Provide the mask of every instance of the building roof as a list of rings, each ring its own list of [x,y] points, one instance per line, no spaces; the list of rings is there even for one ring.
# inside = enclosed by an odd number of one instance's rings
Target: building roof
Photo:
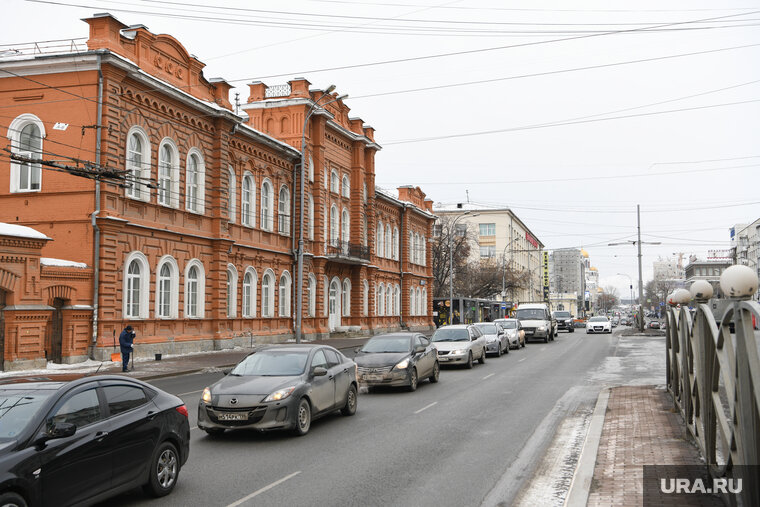
[[[36,230],[29,227],[14,224],[0,223],[0,235],[38,239],[45,239],[49,240],[50,238]]]

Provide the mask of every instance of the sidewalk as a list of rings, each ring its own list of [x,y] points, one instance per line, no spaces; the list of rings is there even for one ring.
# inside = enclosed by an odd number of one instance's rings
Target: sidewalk
[[[595,431],[592,423],[584,448],[583,455],[598,444],[595,461],[586,459],[582,455],[566,502],[566,506],[643,506],[643,465],[697,465],[704,463],[697,448],[689,439],[688,432],[680,415],[676,412],[670,395],[662,387],[650,386],[622,386],[603,391],[595,413],[604,414],[600,433]],[[723,506],[722,502],[716,497],[707,497],[700,495],[685,505]],[[608,392],[609,396],[605,406],[604,400]]]
[[[108,361],[101,363],[89,361],[86,367],[79,367],[75,365],[53,369],[15,372],[11,375],[3,376],[0,381],[10,381],[14,378],[31,376],[53,380],[74,375],[93,374],[101,375],[106,374],[124,375],[145,380],[213,370],[233,366],[254,350],[264,345],[256,345],[252,348],[248,347],[238,347],[233,349],[164,357],[160,360],[138,358],[130,368],[134,368],[124,374],[121,370],[121,364]],[[316,340],[303,343],[329,345],[347,353],[356,347],[363,345],[370,338],[365,336],[351,338],[336,338],[325,340]]]

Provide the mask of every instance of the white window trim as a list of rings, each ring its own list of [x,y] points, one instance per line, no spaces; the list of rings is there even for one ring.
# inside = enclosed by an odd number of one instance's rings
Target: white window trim
[[[179,267],[177,261],[170,255],[165,255],[160,258],[155,271],[156,280],[155,289],[155,314],[157,319],[178,319],[178,305]],[[170,287],[169,316],[160,316],[160,285],[159,281],[161,268],[168,263],[170,271]]]
[[[41,140],[40,145],[41,154],[44,153],[44,141],[46,134],[44,123],[36,115],[29,113],[25,113],[16,117],[9,125],[7,137],[10,142],[12,153],[21,153],[20,146],[20,138],[21,132],[25,126],[31,123],[35,124],[39,128]],[[39,167],[40,175],[40,189],[19,189],[20,169],[21,164],[16,161],[11,161],[10,168],[10,193],[19,193],[40,192],[42,188],[42,184],[43,174],[41,166]]]
[[[200,260],[193,258],[186,264],[184,272],[184,317],[190,319],[203,319],[205,316],[205,270],[203,265]],[[189,299],[189,279],[188,275],[190,270],[195,265],[198,269],[198,290],[197,311],[197,315],[188,315]]]
[[[141,251],[133,251],[127,256],[123,265],[122,308],[122,315],[125,320],[130,320],[147,319],[149,316],[149,294],[150,272],[149,264],[146,256]],[[134,316],[128,316],[127,279],[128,267],[134,259],[141,264],[140,279],[139,306],[138,315]]]
[[[261,316],[264,318],[273,318],[275,314],[275,293],[278,289],[278,279],[275,275],[274,271],[270,268],[269,268],[264,271],[261,279],[262,289],[262,303]],[[271,281],[271,289],[266,302],[269,310],[265,312],[264,299],[265,298],[264,291],[264,282],[268,277]]]
[[[292,279],[288,271],[284,270],[277,281],[278,299],[279,304],[278,307],[278,313],[279,317],[284,318],[291,316],[291,303]],[[282,283],[283,277],[287,281],[284,288],[283,290]]]
[[[260,200],[261,212],[261,229],[271,233],[274,228],[274,210],[276,201],[274,195],[274,186],[269,178],[263,178],[261,186],[261,196]],[[268,185],[269,189],[269,209],[265,211],[264,204],[264,187]]]
[[[246,276],[251,275],[251,292],[249,302],[249,309],[243,303],[242,312],[242,316],[245,318],[255,318],[257,314],[257,307],[258,299],[257,301],[258,285],[258,276],[256,270],[252,266],[248,266],[245,270],[241,286],[241,296],[244,302],[245,301],[244,292],[245,290],[244,285]]]
[[[172,153],[172,164],[170,168],[169,201],[168,205],[159,201],[159,189],[156,189],[156,201],[159,205],[168,207],[179,208],[180,182],[180,171],[179,164],[180,156],[179,151],[173,139],[165,136],[159,144],[157,170],[157,178],[160,176],[161,152],[164,146],[168,146]]]
[[[129,130],[126,137],[125,154],[125,165],[127,170],[131,170],[131,165],[129,161],[129,140],[135,135],[141,138],[142,144],[141,161],[140,166],[137,170],[137,176],[146,182],[151,176],[151,147],[149,137],[143,128],[139,126],[132,126]],[[127,198],[146,202],[150,201],[150,188],[143,183],[133,182],[133,186],[129,186],[124,189],[125,195]],[[133,192],[134,189],[138,189],[139,193],[136,197]]]
[[[350,180],[347,175],[344,174],[341,179],[341,195],[346,198],[350,198]]]
[[[236,223],[236,218],[237,212],[236,208],[237,200],[237,191],[236,184],[237,182],[236,175],[233,165],[228,165],[228,186],[229,190],[228,195],[228,221],[232,223]],[[241,191],[242,193],[242,186]]]
[[[341,313],[343,317],[351,317],[351,291],[352,287],[350,279],[347,278],[342,281],[341,306]]]
[[[344,207],[341,213],[341,241],[347,245],[350,241],[350,214],[347,208]]]
[[[330,173],[330,193],[340,194],[340,177],[338,173],[335,169],[332,169]]]
[[[307,315],[310,317],[316,317],[316,304],[317,280],[314,274],[309,273],[308,278],[308,286],[307,293],[308,291],[307,308]]]
[[[239,277],[236,267],[232,264],[228,262],[227,269],[228,283],[231,289],[229,305],[230,306],[227,310],[227,318],[237,318],[237,285]]]
[[[241,180],[240,200],[241,206],[241,217],[240,222],[242,226],[254,228],[255,227],[257,211],[256,206],[256,183],[255,178],[250,171],[245,171]],[[243,211],[245,207],[244,194],[243,190],[246,180],[247,178],[250,183],[248,214],[244,217]]]
[[[369,304],[369,285],[367,280],[363,280],[363,316],[368,316]]]
[[[193,213],[201,214],[205,213],[205,179],[206,175],[204,158],[202,153],[198,148],[194,147],[188,151],[186,161],[185,174],[186,178],[185,193],[185,198],[186,210]],[[188,173],[190,165],[191,156],[196,156],[198,160],[198,176],[196,202],[198,208],[192,208],[189,198],[190,181],[188,177]]]
[[[311,194],[308,194],[308,225],[307,229],[308,233],[308,238],[311,242],[314,240],[314,226],[315,222],[314,211],[314,202],[313,198]]]
[[[287,184],[282,184],[279,190],[277,199],[278,233],[284,236],[290,236],[291,222],[291,197],[289,188]],[[286,193],[286,198],[283,206],[282,194],[284,189]]]

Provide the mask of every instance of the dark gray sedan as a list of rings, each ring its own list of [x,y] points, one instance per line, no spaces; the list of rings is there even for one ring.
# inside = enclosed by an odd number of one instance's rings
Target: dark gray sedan
[[[198,408],[198,427],[210,434],[218,434],[226,429],[291,430],[297,435],[304,435],[309,431],[312,419],[339,409],[343,415],[350,416],[356,412],[358,391],[356,373],[356,364],[332,347],[311,345],[281,345],[268,347],[247,356],[224,378],[204,390]]]
[[[417,333],[394,333],[372,337],[358,352],[355,359],[358,369],[359,380],[370,387],[379,386],[405,386],[411,391],[416,390],[420,379],[428,378],[433,383],[438,382],[440,370],[436,350],[424,335]]]

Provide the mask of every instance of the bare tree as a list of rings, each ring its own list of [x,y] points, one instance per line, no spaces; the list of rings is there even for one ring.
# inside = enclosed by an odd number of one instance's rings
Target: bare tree
[[[658,307],[661,302],[666,302],[667,295],[681,285],[676,280],[668,280],[654,279],[647,282],[644,287],[645,300],[640,303],[646,308],[650,306]]]
[[[602,293],[598,297],[598,307],[604,310],[605,314],[613,308],[619,303],[619,298],[617,293],[617,289],[613,287],[606,287],[602,289]]]
[[[449,297],[449,281],[451,276],[450,245],[452,250],[455,275],[455,280],[459,279],[459,274],[463,272],[470,254],[473,237],[471,230],[466,224],[460,223],[454,224],[455,218],[447,215],[438,216],[435,226],[434,241],[432,245],[433,289],[434,297],[440,298]]]

